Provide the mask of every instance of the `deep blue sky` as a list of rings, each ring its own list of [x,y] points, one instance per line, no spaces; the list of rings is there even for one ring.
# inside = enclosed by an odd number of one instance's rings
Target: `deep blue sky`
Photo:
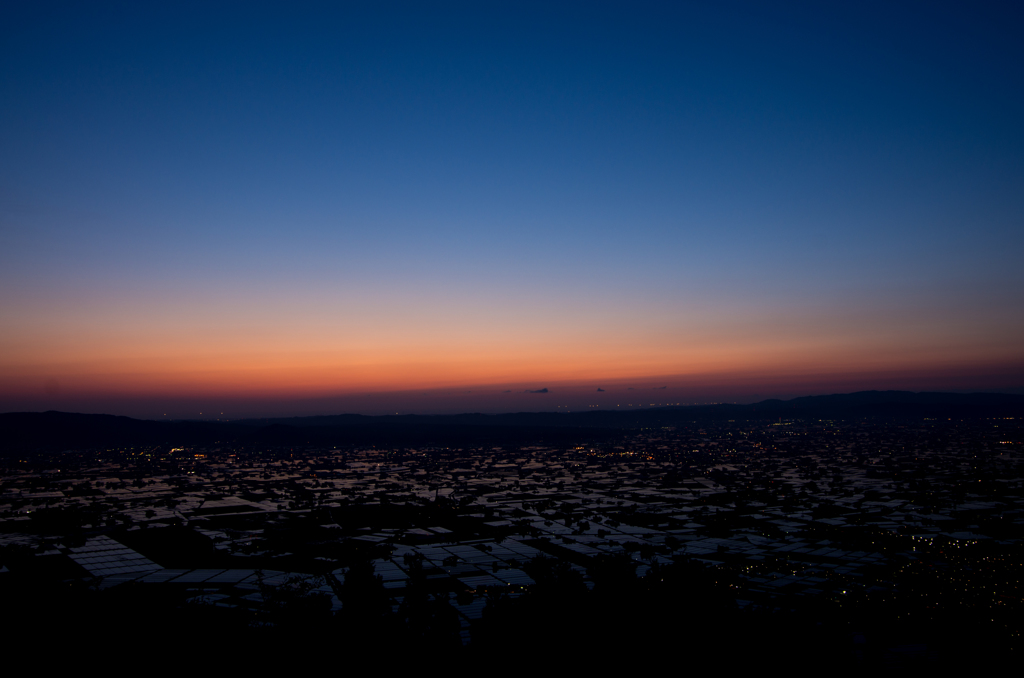
[[[1024,39],[1021,4],[862,3],[541,3],[183,4],[32,3],[6,5],[0,28],[0,324],[0,406],[45,408],[45,394],[207,393],[371,391],[477,383],[689,374],[798,372],[802,355],[816,372],[970,369],[989,375],[1024,364]],[[283,372],[307,370],[319,361],[336,371],[332,387],[309,376],[288,382]]]

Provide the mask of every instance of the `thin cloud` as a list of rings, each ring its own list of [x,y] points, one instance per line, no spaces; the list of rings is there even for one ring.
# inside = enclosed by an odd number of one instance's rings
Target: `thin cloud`
[[[541,394],[549,393],[549,389],[547,388],[541,388],[543,389],[535,390],[528,390],[524,391],[524,393],[528,393]]]
[[[605,392],[605,389],[598,387],[597,390],[597,392]]]

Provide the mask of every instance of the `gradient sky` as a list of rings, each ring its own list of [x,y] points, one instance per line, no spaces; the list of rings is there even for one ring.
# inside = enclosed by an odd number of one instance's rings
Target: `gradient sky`
[[[1024,378],[1024,11],[1018,3],[652,3],[181,3],[30,3],[6,4],[0,28],[0,411],[57,409],[162,418],[286,414],[535,410],[675,402],[740,401],[870,388],[1022,391]]]

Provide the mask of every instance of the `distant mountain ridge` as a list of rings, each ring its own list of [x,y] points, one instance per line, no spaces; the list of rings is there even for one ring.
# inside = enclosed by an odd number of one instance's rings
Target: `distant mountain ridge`
[[[956,412],[963,416],[1002,416],[1002,412],[1024,412],[1024,395],[982,393],[964,394],[937,392],[914,392],[889,390],[800,397],[789,400],[769,399],[757,403],[741,405],[727,404],[596,410],[573,412],[528,412],[497,414],[468,413],[451,415],[385,415],[375,416],[350,414],[284,418],[270,418],[239,420],[233,423],[247,426],[277,424],[303,427],[326,426],[359,426],[380,423],[455,423],[471,425],[553,425],[557,426],[606,425],[634,427],[626,424],[634,420],[660,419],[690,421],[695,414],[700,418],[712,418],[742,416],[759,418],[772,414],[784,416],[788,414],[847,413],[854,416],[861,411],[868,416],[891,414],[895,416],[927,411],[927,416]]]
[[[203,421],[151,421],[119,416],[55,412],[0,414],[0,452],[36,449],[57,449],[156,444],[209,444],[219,442],[274,445],[307,444],[341,445],[362,444],[416,445],[423,444],[475,444],[545,440],[553,443],[574,437],[605,436],[624,430],[730,420],[763,420],[779,418],[821,418],[832,419],[941,417],[946,418],[1024,416],[1024,395],[982,393],[962,394],[936,392],[868,391],[854,393],[799,397],[791,400],[770,400],[744,405],[731,404],[597,410],[578,412],[528,412],[497,414],[468,413],[452,415],[394,415],[374,416],[351,414],[304,417],[252,419],[229,422]]]

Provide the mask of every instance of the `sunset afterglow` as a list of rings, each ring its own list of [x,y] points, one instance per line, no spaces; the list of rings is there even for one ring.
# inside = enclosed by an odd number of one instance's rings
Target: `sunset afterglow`
[[[729,9],[668,4],[627,11],[621,7],[510,12],[472,5],[441,11],[415,4],[396,14],[349,6],[334,10],[213,12],[200,27],[185,7],[106,14],[83,4],[43,24],[26,4],[5,21],[0,139],[0,409],[112,412],[144,417],[336,412],[507,410],[623,405],[629,388],[665,389],[665,402],[755,399],[866,388],[1020,391],[1024,384],[1022,89],[1011,57],[991,62],[985,48],[1020,51],[1014,38],[947,40],[957,23],[944,15],[892,14],[885,23],[854,11],[827,17],[744,4]]]

